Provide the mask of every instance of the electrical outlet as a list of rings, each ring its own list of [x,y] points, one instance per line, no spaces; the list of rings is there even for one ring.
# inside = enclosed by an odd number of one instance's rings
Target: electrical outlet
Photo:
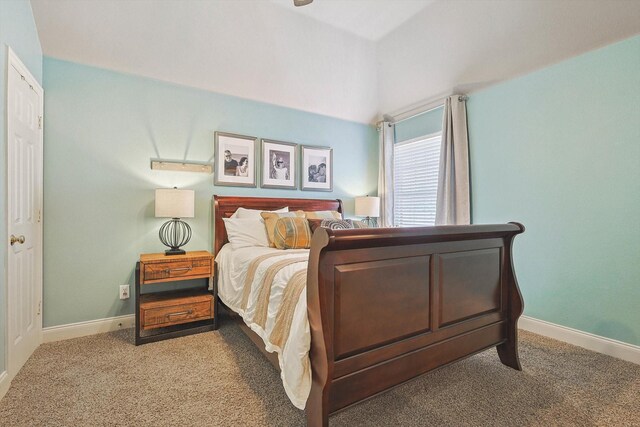
[[[130,287],[129,284],[124,284],[126,285],[120,285],[120,299],[123,300],[128,299],[130,296],[129,291]]]

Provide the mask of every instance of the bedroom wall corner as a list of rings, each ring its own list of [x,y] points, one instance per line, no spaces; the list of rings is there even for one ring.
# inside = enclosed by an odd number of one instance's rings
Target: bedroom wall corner
[[[44,327],[51,327],[133,314],[134,301],[118,299],[118,286],[126,283],[134,285],[134,267],[140,253],[159,252],[165,249],[158,240],[158,230],[164,219],[154,218],[154,189],[164,187],[190,188],[196,191],[196,218],[186,220],[195,232],[186,250],[212,249],[212,194],[271,197],[343,198],[347,215],[353,215],[353,197],[376,192],[378,163],[377,132],[373,126],[267,104],[45,57],[44,62],[44,81],[47,122],[45,129],[45,202],[47,217],[45,232],[45,268]],[[321,192],[214,186],[213,175],[150,170],[150,158],[214,161],[213,133],[217,130],[309,145],[334,147],[334,192]]]
[[[6,191],[6,148],[7,144],[6,123],[6,80],[8,45],[27,67],[40,84],[42,84],[42,51],[32,11],[30,2],[26,0],[17,0],[15,1],[0,1],[0,137],[3,147],[0,151],[0,241],[7,242]],[[7,248],[6,243],[0,246],[0,377],[6,366],[6,352],[5,343],[7,330],[6,319],[6,302]]]

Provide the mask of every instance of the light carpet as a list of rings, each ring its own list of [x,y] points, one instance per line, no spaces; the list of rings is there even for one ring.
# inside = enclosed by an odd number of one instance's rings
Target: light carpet
[[[0,424],[10,426],[304,426],[304,414],[291,405],[285,394],[277,372],[234,323],[228,321],[217,331],[134,347],[132,329],[42,345],[27,362],[0,403]],[[575,425],[580,426],[640,426],[640,366],[522,331],[520,337],[520,356],[524,371],[519,372],[500,364],[495,350],[490,350],[418,378],[379,396],[332,416],[329,423],[333,426],[523,426]]]

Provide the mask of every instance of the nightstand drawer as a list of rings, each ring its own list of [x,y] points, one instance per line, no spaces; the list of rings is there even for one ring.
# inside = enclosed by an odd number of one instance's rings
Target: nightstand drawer
[[[162,280],[178,278],[183,278],[188,279],[193,276],[211,276],[211,258],[206,259],[188,259],[177,261],[163,262],[144,264],[144,282],[156,280]]]
[[[181,324],[196,321],[210,319],[214,318],[213,297],[210,293],[192,296],[175,298],[151,297],[144,298],[140,305],[140,312],[141,328],[145,330]]]

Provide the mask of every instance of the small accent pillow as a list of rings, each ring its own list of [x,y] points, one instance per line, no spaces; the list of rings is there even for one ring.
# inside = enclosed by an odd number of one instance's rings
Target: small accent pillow
[[[274,241],[274,237],[275,225],[279,218],[288,217],[300,217],[304,218],[304,211],[296,211],[294,212],[275,213],[273,212],[261,212],[261,216],[264,220],[264,224],[268,237],[270,247],[275,247]]]
[[[312,234],[306,219],[301,217],[284,217],[278,219],[276,222],[274,232],[274,244],[277,249],[305,249],[310,248]]]
[[[262,219],[223,218],[228,239],[234,249],[237,249],[245,247],[269,247],[269,242],[264,223]]]
[[[277,210],[271,211],[260,210],[248,209],[240,207],[231,215],[231,218],[250,219],[261,219],[260,213],[267,212],[283,213],[289,211],[288,206]]]
[[[335,230],[344,229],[352,229],[354,228],[351,220],[333,219],[323,219],[320,225],[321,227]]]
[[[325,219],[309,219],[308,221],[312,234],[318,228],[320,227],[332,229],[350,229],[354,228],[350,220]]]
[[[313,234],[318,227],[322,227],[332,229],[354,229],[369,228],[366,224],[360,221],[348,219],[344,220],[322,219],[309,219],[308,221],[310,229]]]
[[[341,220],[343,219],[341,213],[340,213],[336,211],[313,211],[309,212],[305,212],[306,218],[309,219],[334,219]]]

